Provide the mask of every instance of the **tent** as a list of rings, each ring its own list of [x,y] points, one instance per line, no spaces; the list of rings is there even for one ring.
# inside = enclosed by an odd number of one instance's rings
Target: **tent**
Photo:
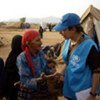
[[[96,8],[92,5],[90,5],[86,10],[81,17],[81,23],[84,29],[85,33],[89,34],[92,39],[96,42],[99,47],[100,50],[100,10]]]

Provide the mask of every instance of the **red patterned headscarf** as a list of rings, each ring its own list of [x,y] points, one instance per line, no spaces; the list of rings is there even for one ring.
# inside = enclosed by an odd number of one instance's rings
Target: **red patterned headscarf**
[[[39,36],[39,32],[36,31],[32,29],[27,29],[24,33],[23,37],[22,38],[22,47],[24,51],[26,46],[27,48],[27,43],[29,42],[36,37]]]
[[[28,42],[29,42],[34,39],[38,36],[39,36],[39,32],[36,31],[32,29],[27,29],[24,33],[24,34],[22,38],[22,48],[25,52],[25,56],[26,56],[28,62],[28,66],[29,66],[32,72],[32,75],[34,75],[34,65],[32,61],[32,57],[27,46]]]

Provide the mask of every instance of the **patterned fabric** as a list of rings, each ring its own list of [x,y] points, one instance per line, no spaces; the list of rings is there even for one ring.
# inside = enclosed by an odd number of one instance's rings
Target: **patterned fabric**
[[[26,58],[28,62],[28,66],[29,66],[32,73],[34,76],[34,66],[32,62],[32,60],[28,47],[27,47],[30,41],[34,39],[38,36],[39,36],[39,32],[36,31],[32,29],[29,29],[25,31],[23,36],[22,39],[22,47],[25,52]]]
[[[49,73],[50,75],[51,71],[47,66],[47,61],[45,59],[44,54],[41,50],[37,55],[32,57],[32,61],[34,65],[34,78],[30,69],[30,67],[28,67],[28,62],[25,55],[25,52],[23,52],[18,56],[17,61],[17,65],[19,70],[20,80],[23,85],[27,88],[33,92],[31,93],[37,93],[35,92],[40,91],[40,87],[42,91],[43,90],[47,91],[46,82],[45,85],[43,82],[42,87],[40,82],[39,84],[36,80],[36,78],[40,77],[42,73],[48,74]],[[31,96],[31,94],[29,93],[25,93],[27,92],[20,91],[20,94],[24,96],[25,98],[27,98],[25,97],[30,98],[25,100],[30,100]],[[43,83],[44,84],[44,88],[43,85]],[[49,92],[45,92],[47,93]]]
[[[30,42],[30,41],[38,36],[39,36],[39,32],[36,31],[32,29],[29,29],[25,31],[23,36],[22,39],[22,47],[24,51],[27,46],[27,43]]]
[[[33,64],[31,55],[27,46],[25,49],[25,55],[28,62],[28,66],[29,66],[33,76],[34,76],[34,64]]]

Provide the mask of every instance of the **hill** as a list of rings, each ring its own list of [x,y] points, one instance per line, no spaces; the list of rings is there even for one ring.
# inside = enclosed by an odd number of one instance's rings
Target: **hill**
[[[59,23],[60,22],[60,18],[50,16],[50,17],[41,18],[37,18],[29,17],[31,18],[26,18],[26,22],[31,23],[41,24],[44,23]],[[21,20],[19,19],[11,19],[4,21],[5,22],[17,22]]]

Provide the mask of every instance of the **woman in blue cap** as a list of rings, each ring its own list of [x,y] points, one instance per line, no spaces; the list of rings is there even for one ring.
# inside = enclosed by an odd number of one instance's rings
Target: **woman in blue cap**
[[[64,73],[64,80],[63,93],[64,97],[68,99],[69,100],[95,100],[96,96],[96,92],[98,87],[100,83],[99,81],[100,79],[100,65],[99,61],[100,57],[98,50],[98,49],[95,43],[88,35],[83,32],[83,29],[80,24],[80,18],[77,14],[71,13],[66,13],[62,18],[61,22],[53,28],[55,29],[53,30],[59,31],[61,35],[65,38],[64,48],[62,52],[62,56],[64,61],[65,61],[66,65],[61,71],[65,72]],[[59,73],[61,73],[60,71]]]

